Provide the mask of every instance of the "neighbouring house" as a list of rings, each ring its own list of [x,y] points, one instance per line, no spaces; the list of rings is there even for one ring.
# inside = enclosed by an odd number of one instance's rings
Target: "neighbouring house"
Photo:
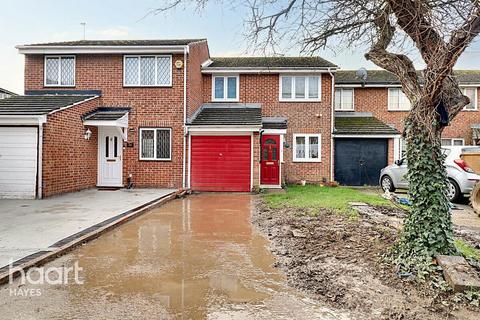
[[[135,187],[189,188],[202,191],[249,191],[259,186],[277,188],[283,183],[300,181],[325,182],[332,180],[331,145],[333,122],[333,75],[338,67],[320,57],[248,58],[210,58],[206,39],[176,40],[84,41],[37,44],[18,46],[19,52],[25,55],[25,95],[3,100],[0,104],[0,149],[4,150],[0,162],[0,171],[7,173],[0,175],[0,198],[40,198],[93,187],[121,187],[132,181]]]
[[[9,97],[17,95],[17,94],[14,93],[5,89],[1,88],[0,89],[0,100],[3,99],[9,98]]]
[[[409,102],[402,90],[398,78],[391,73],[383,70],[367,70],[367,79],[361,79],[356,75],[356,71],[337,71],[335,78],[335,121],[334,136],[335,168],[334,179],[342,184],[353,185],[370,185],[378,183],[380,169],[402,157],[406,146],[401,134],[404,128],[404,121],[411,107]],[[442,145],[476,145],[480,143],[480,113],[478,109],[478,92],[480,85],[480,70],[455,70],[454,74],[462,89],[471,101],[456,117],[444,131],[442,138]]]

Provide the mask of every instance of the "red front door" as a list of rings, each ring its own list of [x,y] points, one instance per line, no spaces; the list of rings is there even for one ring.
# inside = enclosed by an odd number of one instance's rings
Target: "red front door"
[[[263,135],[261,141],[261,185],[280,185],[280,165],[279,161],[280,153],[280,135]]]

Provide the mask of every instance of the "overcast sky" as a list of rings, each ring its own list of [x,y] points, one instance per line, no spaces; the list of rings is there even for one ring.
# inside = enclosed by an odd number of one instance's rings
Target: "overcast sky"
[[[245,54],[246,46],[243,36],[243,18],[247,16],[245,9],[237,8],[233,11],[230,7],[222,6],[215,0],[200,14],[191,9],[177,9],[166,14],[144,17],[148,11],[164,3],[158,0],[2,0],[0,19],[0,87],[19,93],[23,93],[23,72],[24,58],[15,50],[15,45],[31,43],[72,40],[79,40],[83,38],[83,28],[81,22],[87,22],[87,39],[151,39],[174,38],[208,38],[211,56],[229,56]],[[363,57],[363,49],[356,52],[341,52],[336,54],[330,51],[320,52],[318,54],[345,69],[356,69],[360,67],[373,68]],[[457,68],[480,69],[480,46],[476,45],[467,51],[457,65]],[[299,53],[294,50],[288,53],[292,55]]]

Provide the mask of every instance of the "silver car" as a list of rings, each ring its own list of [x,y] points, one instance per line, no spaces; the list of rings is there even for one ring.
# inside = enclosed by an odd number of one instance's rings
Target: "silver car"
[[[459,200],[464,195],[468,196],[472,190],[474,185],[480,180],[480,175],[475,174],[473,170],[467,165],[465,161],[460,158],[462,154],[469,151],[480,151],[480,147],[470,146],[454,146],[450,147],[442,147],[442,150],[446,156],[445,163],[449,184],[447,192],[447,196],[451,202]],[[388,166],[381,170],[380,177],[380,185],[384,191],[385,190],[392,192],[396,189],[408,189],[408,182],[406,178],[406,174],[408,170],[407,161],[403,159],[395,161],[395,164]]]

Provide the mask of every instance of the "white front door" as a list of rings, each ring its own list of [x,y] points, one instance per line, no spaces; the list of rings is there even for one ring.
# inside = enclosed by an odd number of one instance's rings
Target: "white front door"
[[[123,166],[122,155],[123,147],[122,136],[115,128],[105,127],[99,127],[98,144],[98,178],[97,185],[105,187],[119,187],[123,186]]]

